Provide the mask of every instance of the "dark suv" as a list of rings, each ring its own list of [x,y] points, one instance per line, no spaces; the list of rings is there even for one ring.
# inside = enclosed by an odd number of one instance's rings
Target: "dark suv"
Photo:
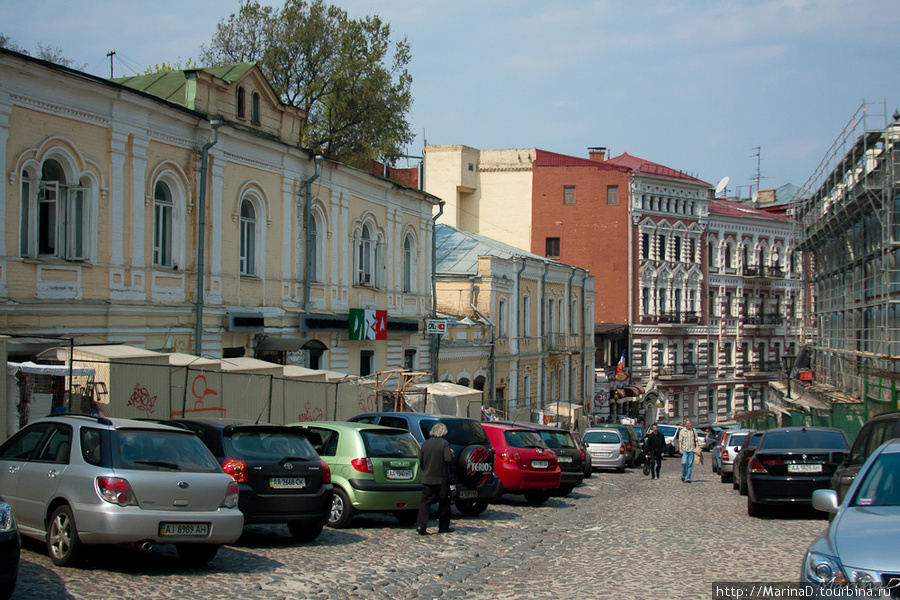
[[[309,439],[319,441],[319,436],[301,427],[292,427],[232,419],[172,419],[165,422],[194,432],[239,485],[239,507],[244,516],[244,524],[285,523],[296,540],[310,541],[318,537],[329,517],[332,506],[333,492],[330,467],[318,456]]]
[[[900,438],[900,411],[893,411],[875,416],[868,420],[857,435],[850,451],[849,456],[837,469],[831,481],[831,486],[837,493],[841,502],[862,466],[873,452],[883,443],[893,438]]]
[[[417,413],[395,412],[360,414],[348,420],[352,422],[369,423],[408,430],[421,446],[428,437],[431,428],[439,422],[445,424],[448,431],[445,437],[453,450],[453,462],[451,470],[451,500],[460,512],[466,515],[477,515],[482,513],[496,495],[498,482],[494,472],[494,449],[479,421],[469,418]]]

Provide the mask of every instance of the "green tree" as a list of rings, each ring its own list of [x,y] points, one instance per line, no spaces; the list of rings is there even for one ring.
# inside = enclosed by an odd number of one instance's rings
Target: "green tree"
[[[180,55],[175,62],[171,63],[162,62],[146,68],[142,74],[145,75],[162,72],[177,71],[189,69],[195,69],[199,68],[196,62],[191,57],[182,62]]]
[[[345,10],[325,4],[323,0],[286,0],[283,9],[260,5],[256,0],[246,0],[238,12],[220,21],[209,47],[203,46],[200,61],[208,66],[257,61],[281,100],[306,112],[308,116],[300,143],[316,151],[358,164],[374,159],[392,163],[402,156],[405,146],[414,139],[407,116],[412,104],[411,77],[407,69],[411,52],[406,38],[392,44],[389,25],[376,16],[350,20]]]

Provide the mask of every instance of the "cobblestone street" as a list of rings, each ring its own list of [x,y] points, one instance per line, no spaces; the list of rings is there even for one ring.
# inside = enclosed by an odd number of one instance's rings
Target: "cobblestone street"
[[[828,523],[811,510],[792,511],[764,519],[750,519],[746,511],[746,500],[711,472],[707,453],[704,465],[696,465],[692,484],[681,484],[678,457],[664,460],[661,480],[651,480],[633,468],[624,473],[598,472],[566,498],[553,498],[541,507],[528,506],[516,496],[509,496],[479,517],[465,518],[454,512],[454,533],[421,537],[389,516],[358,517],[352,529],[328,529],[312,544],[295,544],[284,526],[250,527],[236,545],[223,548],[208,567],[194,570],[180,568],[174,551],[164,549],[143,553],[114,549],[96,553],[87,567],[54,568],[42,546],[26,540],[15,599],[199,598],[260,599],[373,599],[448,598],[483,599],[532,598],[634,599],[655,598],[696,600],[710,598],[712,581],[796,581],[806,546]]]

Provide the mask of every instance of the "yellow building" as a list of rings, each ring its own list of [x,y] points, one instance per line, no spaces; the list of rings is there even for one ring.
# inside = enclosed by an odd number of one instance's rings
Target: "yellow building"
[[[419,329],[432,304],[430,273],[435,197],[335,161],[318,158],[298,145],[305,114],[280,102],[257,66],[249,64],[161,73],[111,81],[0,49],[0,163],[5,167],[0,199],[5,225],[0,231],[0,331],[14,335],[75,337],[78,344],[120,342],[149,349],[225,357],[248,356],[358,374],[405,366],[430,367],[430,350]]]
[[[438,316],[447,319],[448,327],[438,346],[438,379],[485,390],[485,402],[502,413],[502,417],[528,421],[540,419],[541,415],[571,414],[570,404],[589,407],[593,392],[593,366],[594,278],[584,269],[563,264],[486,237],[439,224],[436,229],[436,292]]]

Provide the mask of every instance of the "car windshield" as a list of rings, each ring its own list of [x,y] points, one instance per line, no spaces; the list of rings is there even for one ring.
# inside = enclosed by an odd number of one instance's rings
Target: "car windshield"
[[[609,443],[616,444],[620,443],[619,435],[614,431],[590,431],[585,433],[584,438],[585,442],[594,444]]]
[[[311,460],[319,458],[312,445],[304,435],[281,429],[268,431],[264,429],[236,429],[226,439],[230,440],[231,449],[241,458],[252,460],[279,460],[289,457],[300,459]]]
[[[566,431],[545,431],[547,430],[539,432],[547,447],[552,448],[576,448],[576,447],[571,435]]]
[[[487,436],[479,422],[467,419],[452,419],[430,420],[421,421],[420,426],[426,438],[430,437],[429,433],[432,427],[439,422],[444,423],[448,431],[444,438],[452,445],[464,446],[471,444],[476,444],[489,445],[489,440]]]
[[[548,448],[540,436],[536,431],[512,430],[508,430],[504,432],[504,437],[508,446],[515,448]]]
[[[193,433],[183,433],[143,429],[118,429],[118,443],[114,446],[119,449],[115,461],[119,468],[143,470],[171,470],[201,472],[211,472],[220,471],[221,467],[209,451]]]
[[[361,434],[368,456],[372,458],[418,458],[419,447],[412,435],[407,432],[399,432],[368,430],[362,430]]]
[[[848,448],[844,435],[840,431],[805,429],[793,429],[789,430],[768,431],[759,443],[758,449],[763,450],[797,448],[808,449],[826,449],[831,450]]]
[[[674,426],[668,426],[658,425],[658,429],[664,436],[669,437],[675,434],[677,428]]]
[[[746,438],[748,434],[733,434],[728,441],[726,445],[731,446],[741,446]]]
[[[874,461],[866,473],[864,479],[860,484],[853,502],[852,506],[900,506],[900,453],[881,453]]]

